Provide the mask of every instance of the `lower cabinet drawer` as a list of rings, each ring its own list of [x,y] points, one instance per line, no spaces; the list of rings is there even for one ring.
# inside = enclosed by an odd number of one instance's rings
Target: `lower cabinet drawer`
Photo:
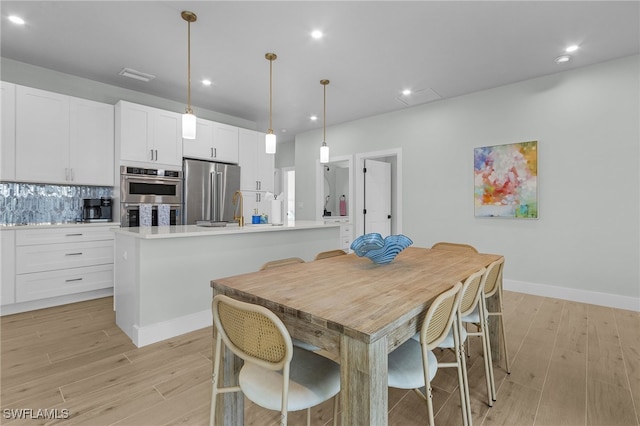
[[[16,247],[16,273],[18,274],[58,270],[113,263],[113,240],[108,241],[101,241],[43,245],[25,246],[20,246]]]
[[[109,288],[113,287],[113,264],[69,269],[67,270],[20,274],[16,276],[16,302],[22,302],[72,294],[87,291]]]

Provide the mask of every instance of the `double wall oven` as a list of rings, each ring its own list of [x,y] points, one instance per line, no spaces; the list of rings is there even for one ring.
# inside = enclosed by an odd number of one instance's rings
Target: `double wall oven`
[[[159,211],[168,208],[169,214],[169,225],[182,224],[181,214],[183,186],[182,172],[169,170],[141,168],[139,167],[121,166],[120,174],[121,202],[120,210],[121,226],[126,227],[139,227],[142,220],[141,215],[141,205],[151,205],[151,225],[156,227],[159,223]]]

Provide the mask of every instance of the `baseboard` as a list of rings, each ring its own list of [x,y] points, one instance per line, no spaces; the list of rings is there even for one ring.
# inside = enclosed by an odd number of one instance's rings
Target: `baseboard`
[[[113,287],[109,288],[89,291],[80,293],[61,296],[37,300],[4,305],[0,307],[0,316],[10,315],[30,311],[58,306],[85,301],[106,297],[113,296]]]
[[[141,327],[134,325],[132,335],[132,341],[138,347],[144,346],[181,335],[213,325],[211,309],[198,312],[170,320]]]
[[[640,312],[640,298],[598,292],[557,286],[504,279],[503,284],[505,290],[535,295],[572,301],[633,311]]]

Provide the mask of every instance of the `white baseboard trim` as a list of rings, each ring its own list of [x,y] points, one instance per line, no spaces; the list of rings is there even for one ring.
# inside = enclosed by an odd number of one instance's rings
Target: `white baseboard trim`
[[[505,290],[571,301],[640,312],[640,298],[598,292],[557,286],[504,279],[503,284]]]
[[[89,291],[80,293],[30,301],[4,305],[0,307],[0,316],[10,315],[30,311],[42,309],[79,302],[106,297],[113,296],[113,287],[109,288]]]
[[[141,347],[164,340],[171,338],[213,325],[212,314],[211,309],[198,312],[170,320],[146,326],[140,327],[134,324],[131,337],[133,342],[137,347]]]

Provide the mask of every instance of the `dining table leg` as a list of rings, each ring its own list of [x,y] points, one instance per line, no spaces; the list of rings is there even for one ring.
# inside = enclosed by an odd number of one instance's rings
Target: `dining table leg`
[[[367,343],[342,334],[340,351],[341,365],[341,391],[342,425],[363,426],[384,426],[388,424],[387,418],[388,414],[388,380],[387,376],[388,368],[387,340],[386,336],[374,342]]]

